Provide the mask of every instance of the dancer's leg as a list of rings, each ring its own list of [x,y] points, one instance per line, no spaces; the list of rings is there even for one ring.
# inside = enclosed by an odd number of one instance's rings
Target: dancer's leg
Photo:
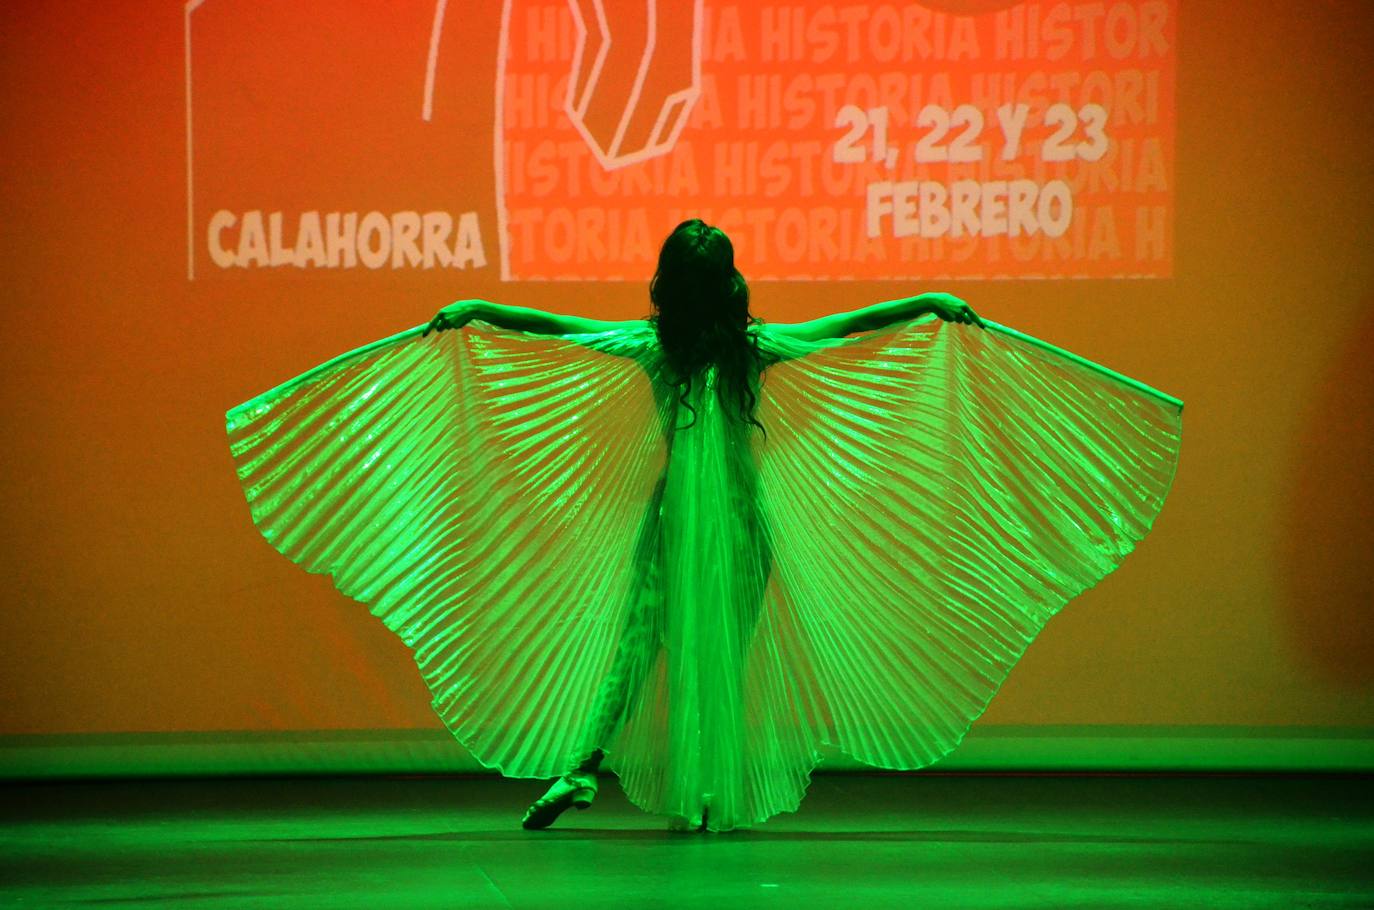
[[[577,749],[566,766],[569,770],[527,812],[521,826],[529,829],[545,828],[572,804],[584,808],[596,790],[595,774],[604,756],[603,745],[609,742],[623,721],[632,698],[640,691],[652,665],[660,638],[661,590],[659,582],[658,540],[658,499],[655,495],[653,506],[642,525],[635,552],[634,573],[626,623],[609,671],[598,689]],[[580,793],[587,802],[577,803]]]
[[[634,558],[634,581],[630,597],[629,614],[611,667],[598,690],[580,741],[581,747],[573,759],[572,766],[577,771],[595,771],[604,757],[603,747],[623,722],[631,701],[640,691],[652,667],[660,634],[662,594],[659,542],[659,507],[663,486],[661,480],[641,527]]]
[[[658,636],[657,609],[657,592],[654,585],[656,566],[649,566],[646,575],[646,582],[640,587],[610,670],[602,682],[593,704],[582,741],[584,751],[577,767],[583,770],[595,770],[604,754],[601,748],[607,743],[624,720],[631,698],[639,692],[648,674],[655,652]]]

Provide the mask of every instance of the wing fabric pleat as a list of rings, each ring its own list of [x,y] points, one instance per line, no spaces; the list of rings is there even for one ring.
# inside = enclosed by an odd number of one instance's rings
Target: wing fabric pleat
[[[1167,495],[1176,468],[1181,436],[1181,407],[1063,355],[1000,332],[924,318],[838,341],[804,342],[765,330],[760,342],[784,360],[767,370],[759,413],[771,440],[758,448],[763,506],[775,556],[772,612],[792,618],[800,636],[787,642],[798,715],[814,744],[829,743],[862,762],[885,768],[916,769],[934,762],[957,746],[1041,628],[1070,600],[1114,570],[1148,532]]]
[[[420,338],[412,332],[346,355],[227,413],[231,453],[254,521],[271,545],[308,571],[330,575],[341,592],[362,602],[410,647],[443,723],[481,763],[511,777],[551,777],[564,772],[625,618],[634,536],[665,458],[656,405],[641,362],[648,337],[533,336],[472,322],[466,329]]]

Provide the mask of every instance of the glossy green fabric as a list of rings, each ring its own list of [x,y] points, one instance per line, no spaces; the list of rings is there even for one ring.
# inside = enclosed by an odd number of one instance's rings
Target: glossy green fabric
[[[272,546],[308,571],[329,574],[341,592],[363,603],[411,647],[441,720],[476,759],[510,777],[554,778],[598,746],[631,800],[646,811],[699,821],[707,804],[710,830],[747,827],[799,806],[824,742],[874,767],[925,768],[957,746],[1036,635],[1064,604],[1114,570],[1148,532],[1173,482],[1181,438],[1181,404],[1015,334],[926,317],[845,339],[804,343],[756,326],[770,365],[756,382],[767,440],[718,399],[714,370],[692,385],[695,422],[663,380],[662,351],[649,327],[578,336],[535,336],[479,322],[424,338],[414,329],[336,359],[227,413],[230,446],[254,522]]]

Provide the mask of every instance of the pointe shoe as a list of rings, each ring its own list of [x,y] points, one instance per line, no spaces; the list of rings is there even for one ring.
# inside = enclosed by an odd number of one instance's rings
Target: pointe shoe
[[[583,811],[592,804],[597,791],[597,776],[591,773],[571,772],[560,777],[543,796],[529,807],[522,822],[522,828],[533,830],[546,828],[571,806]]]

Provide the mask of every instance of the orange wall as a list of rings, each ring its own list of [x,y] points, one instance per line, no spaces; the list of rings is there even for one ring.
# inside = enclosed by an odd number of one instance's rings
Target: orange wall
[[[6,511],[0,565],[6,592],[0,648],[0,734],[87,732],[439,727],[405,646],[360,607],[278,556],[255,531],[230,466],[222,412],[329,357],[425,320],[444,302],[471,296],[617,319],[646,313],[643,284],[503,284],[494,269],[187,277],[183,6],[169,1],[104,4],[11,3],[3,15],[3,268],[0,498]],[[1374,591],[1368,566],[1374,508],[1374,258],[1367,66],[1374,30],[1362,4],[1239,4],[1182,1],[1177,27],[1173,278],[1153,280],[945,282],[984,314],[1137,378],[1186,401],[1184,449],[1173,492],[1152,534],[1115,574],[1071,605],[1035,642],[981,723],[1344,725],[1374,724]],[[802,319],[920,290],[910,282],[756,283],[755,311],[772,320]],[[386,188],[388,134],[361,136],[384,170],[356,178]],[[491,170],[490,156],[436,166],[478,182]],[[467,31],[491,30],[499,9],[464,7]],[[414,51],[416,30],[398,28],[365,39]],[[397,20],[425,26],[433,6],[398,4]],[[282,74],[268,74],[251,87],[267,105]],[[470,65],[491,71],[491,47],[465,49]],[[484,103],[451,88],[448,111]],[[351,104],[346,91],[319,96],[320,106]],[[333,163],[294,158],[302,172],[343,165]],[[414,98],[424,75],[422,66],[404,88]],[[291,196],[291,170],[283,165],[280,194]],[[443,127],[462,132],[478,113]],[[278,197],[264,208],[306,205]]]

